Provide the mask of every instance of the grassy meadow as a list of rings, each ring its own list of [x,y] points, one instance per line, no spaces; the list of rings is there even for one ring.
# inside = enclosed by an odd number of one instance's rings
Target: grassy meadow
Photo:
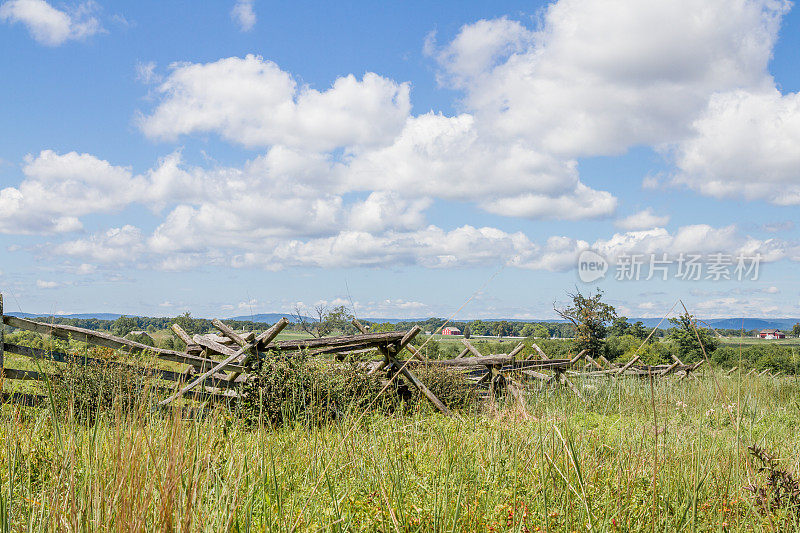
[[[787,506],[761,505],[745,486],[763,486],[765,478],[748,457],[747,445],[756,444],[772,451],[791,474],[799,471],[800,386],[794,378],[743,377],[709,369],[695,379],[639,380],[635,379],[575,381],[583,390],[584,400],[562,388],[530,390],[522,400],[494,403],[447,419],[423,405],[412,413],[388,415],[352,413],[323,425],[295,421],[276,428],[245,424],[224,407],[187,419],[179,411],[151,413],[145,400],[138,411],[125,413],[118,408],[104,412],[91,423],[49,410],[4,406],[0,428],[0,525],[2,531],[287,531],[706,531],[790,531],[798,528],[798,511]]]

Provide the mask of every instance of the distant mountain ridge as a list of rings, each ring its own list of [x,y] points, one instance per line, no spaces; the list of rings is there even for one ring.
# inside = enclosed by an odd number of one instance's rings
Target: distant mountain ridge
[[[110,313],[91,313],[69,314],[39,314],[19,312],[9,311],[5,311],[5,315],[14,316],[20,318],[45,318],[49,317],[75,319],[86,319],[109,320],[115,320],[123,316],[122,314]]]
[[[742,317],[740,318],[700,319],[713,328],[726,329],[739,329],[743,327],[744,331],[767,329],[791,330],[795,323],[800,322],[800,318],[759,318]],[[5,314],[22,318],[37,319],[52,317],[58,318],[77,319],[115,320],[123,316],[136,316],[116,313],[102,313],[52,314],[41,314],[7,311]],[[250,321],[258,323],[274,323],[284,317],[291,322],[297,322],[298,318],[291,313],[262,313],[251,315],[242,315],[228,318],[224,320]],[[376,318],[364,317],[362,321],[376,323],[423,322],[428,318]],[[510,322],[529,322],[562,323],[566,321],[553,319],[531,319],[483,318],[482,321],[491,322],[504,320]],[[657,318],[635,318],[627,318],[630,323],[640,321],[647,327],[656,327],[661,319]],[[453,322],[466,323],[471,322],[476,319],[454,319]],[[673,327],[669,321],[665,320],[660,327],[666,329]],[[308,321],[316,321],[311,317],[301,317]]]

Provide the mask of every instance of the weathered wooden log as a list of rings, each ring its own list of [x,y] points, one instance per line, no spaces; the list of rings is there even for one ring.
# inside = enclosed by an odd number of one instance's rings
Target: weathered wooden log
[[[544,352],[536,343],[532,343],[532,346],[536,352],[537,352],[541,359],[546,360],[550,359],[549,358]],[[532,353],[531,355],[529,355],[528,359],[532,359],[533,355]]]
[[[513,349],[508,355],[513,358],[514,358],[525,348],[524,343],[519,343],[518,346]]]
[[[194,342],[212,351],[225,356],[231,356],[238,351],[223,345],[203,335],[196,334],[192,337]]]
[[[554,378],[553,376],[541,373],[531,370],[522,370],[522,374],[524,375],[538,380],[549,381]]]
[[[193,344],[194,342],[191,337],[181,326],[174,322],[171,326],[172,330],[175,334],[181,340],[188,346]]]
[[[0,292],[0,387],[2,387],[2,373],[4,366],[4,327],[5,329],[3,306],[3,296]]]
[[[267,345],[277,336],[288,323],[288,319],[282,318],[272,327],[254,339],[254,341],[228,357],[228,358],[218,364],[168,398],[159,403],[159,405],[165,405],[177,398],[179,398],[184,394],[203,382],[243,354],[247,353],[254,349],[261,344]]]
[[[9,343],[5,343],[7,353],[12,353],[35,359],[66,363],[74,363],[83,365],[92,364],[114,366],[124,368],[130,371],[146,372],[156,378],[176,382],[185,381],[187,374],[164,369],[147,369],[119,362],[93,358],[83,355],[72,355],[56,350],[45,350]],[[212,375],[213,387],[232,388],[240,383],[229,383],[228,376],[221,374]],[[190,366],[189,369],[195,368]]]
[[[478,366],[489,366],[497,364],[502,365],[513,363],[513,358],[506,354],[496,354],[492,355],[475,357],[466,357],[458,359],[440,360],[430,360],[429,364],[441,366],[461,367]]]
[[[469,341],[468,339],[462,338],[461,341],[462,343],[469,352],[473,354],[474,357],[481,357],[482,355]]]
[[[399,353],[421,330],[420,326],[415,326],[402,336],[399,342],[396,346],[379,346],[378,351],[384,355],[385,361],[376,368],[380,369],[383,368],[386,362],[395,366],[405,378],[425,396],[439,411],[448,416],[452,416],[452,412],[444,405],[434,393],[430,391],[424,383],[409,369],[407,364],[401,362],[396,359],[395,354]],[[353,323],[356,328],[363,332],[367,329],[354,318]]]
[[[241,347],[247,346],[248,342],[234,330],[216,318],[211,321],[213,325],[233,342],[237,344]]]
[[[570,365],[574,364],[575,363],[587,354],[588,350],[589,349],[585,349],[579,353],[571,359],[570,360]]]
[[[48,399],[45,395],[41,395],[16,392],[11,393],[7,392],[2,392],[2,402],[29,407],[35,407],[47,404]]]
[[[626,364],[622,367],[617,370],[617,374],[622,374],[638,361],[640,359],[640,355],[637,354],[637,355]]]
[[[3,368],[3,375],[4,379],[19,380],[41,380],[45,376],[36,371],[30,370],[24,370],[11,368],[5,367],[7,368]]]
[[[601,365],[589,355],[587,354],[586,353],[585,357],[588,362],[597,368],[601,370],[603,369],[603,366]]]
[[[283,351],[296,351],[304,349],[308,349],[319,348],[324,349],[338,347],[372,344],[376,345],[381,344],[387,345],[401,341],[406,332],[381,332],[377,333],[370,333],[359,335],[321,338],[279,341],[273,342],[263,348],[259,347],[262,351],[265,349],[279,349]]]
[[[64,339],[72,339],[114,349],[121,349],[133,353],[148,353],[165,360],[187,364],[200,368],[210,368],[216,361],[179,352],[153,347],[109,334],[90,330],[73,326],[48,324],[7,315],[3,317],[3,322],[10,327],[27,330]],[[239,365],[228,365],[227,370],[240,370]]]

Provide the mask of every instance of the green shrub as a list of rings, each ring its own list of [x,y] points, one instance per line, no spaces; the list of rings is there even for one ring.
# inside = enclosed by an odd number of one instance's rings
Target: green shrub
[[[241,416],[252,423],[261,422],[276,426],[298,420],[317,424],[340,418],[349,413],[367,409],[385,413],[415,408],[427,400],[414,388],[407,385],[404,378],[399,377],[393,381],[387,390],[380,394],[388,379],[386,371],[369,375],[355,363],[336,363],[320,359],[313,360],[302,354],[288,355],[272,353],[247,365],[252,377],[241,389],[241,398],[238,404]],[[451,409],[460,409],[473,405],[477,399],[475,388],[461,373],[435,366],[413,363],[413,372]]]
[[[151,376],[144,367],[116,364],[114,360],[104,359],[86,363],[82,358],[77,357],[60,365],[52,364],[49,385],[52,396],[52,409],[59,414],[67,414],[72,410],[78,419],[92,421],[99,413],[118,407],[124,412],[130,412],[147,402],[153,385]]]

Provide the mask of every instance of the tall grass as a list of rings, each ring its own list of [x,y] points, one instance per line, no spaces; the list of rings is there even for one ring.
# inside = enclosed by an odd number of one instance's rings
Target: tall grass
[[[789,531],[798,527],[797,518],[789,508],[766,512],[756,507],[745,486],[761,482],[743,452],[752,443],[775,452],[787,469],[798,473],[798,386],[793,379],[744,378],[737,406],[737,378],[709,374],[699,381],[664,379],[652,382],[629,379],[576,382],[583,387],[585,402],[564,389],[545,389],[527,394],[523,403],[501,404],[450,419],[432,412],[423,404],[416,411],[368,415],[360,421],[343,447],[338,444],[351,428],[358,412],[323,425],[298,422],[277,427],[247,426],[224,408],[187,420],[178,412],[152,414],[145,408],[126,413],[119,407],[102,413],[91,421],[51,415],[50,411],[4,406],[0,435],[0,530],[6,531],[286,531],[295,523],[304,531]]]

